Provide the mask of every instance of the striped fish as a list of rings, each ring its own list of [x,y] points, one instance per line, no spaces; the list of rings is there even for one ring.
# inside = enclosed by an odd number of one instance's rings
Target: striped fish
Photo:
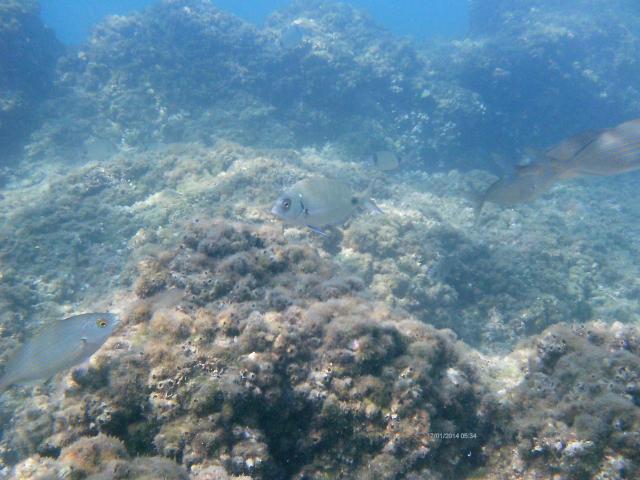
[[[547,156],[552,159],[559,179],[573,178],[585,175],[602,176],[607,176],[630,172],[640,169],[640,119],[635,119],[621,124],[613,128],[583,133],[562,142],[547,152]]]
[[[341,225],[359,209],[364,207],[374,213],[383,213],[369,197],[372,184],[362,194],[354,194],[349,187],[341,182],[323,177],[312,177],[297,182],[279,196],[273,205],[271,213],[285,222],[292,224],[309,227],[313,231],[322,235],[327,235],[321,228],[330,225]]]
[[[119,323],[118,317],[111,313],[87,313],[52,322],[44,326],[32,337],[23,344],[5,366],[4,374],[0,379],[0,393],[15,384],[27,383],[38,380],[49,378],[59,372],[81,363],[86,360],[101,347]]]
[[[533,163],[519,168],[514,176],[501,179],[492,184],[480,197],[476,203],[475,210],[477,217],[486,201],[505,206],[509,206],[530,201],[547,191],[558,181],[584,176],[609,176],[640,170],[640,119],[635,119],[621,124],[613,128],[583,132],[558,143],[545,152]]]
[[[521,203],[530,202],[547,191],[553,184],[556,180],[555,172],[550,162],[545,159],[542,159],[531,164],[519,167],[515,175],[511,177],[504,177],[491,184],[484,193],[477,198],[474,210],[476,217],[479,215],[485,202],[489,202],[508,207]]]

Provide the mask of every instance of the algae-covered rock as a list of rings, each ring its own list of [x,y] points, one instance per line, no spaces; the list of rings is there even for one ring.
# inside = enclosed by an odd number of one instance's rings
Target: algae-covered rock
[[[182,242],[166,252],[157,252],[154,270],[143,268],[139,275],[161,276],[164,280],[150,297],[142,290],[130,309],[136,321],[124,320],[125,328],[111,340],[106,350],[86,373],[75,373],[63,396],[43,399],[54,420],[44,432],[30,432],[22,419],[6,427],[3,448],[6,463],[12,454],[24,457],[37,451],[36,445],[48,445],[48,453],[79,475],[97,475],[109,470],[135,469],[128,456],[161,454],[198,473],[220,464],[230,475],[248,475],[254,478],[289,478],[295,475],[315,477],[335,473],[366,478],[366,472],[394,472],[400,476],[447,462],[447,472],[462,474],[482,461],[481,448],[492,432],[490,400],[480,383],[478,371],[453,333],[436,329],[361,296],[361,283],[345,281],[346,290],[324,295],[322,286],[341,275],[339,268],[307,246],[286,243],[276,228],[200,220],[185,224]],[[272,309],[269,292],[284,286],[292,293],[292,304],[283,308]],[[17,436],[34,437],[31,444],[7,441]],[[149,312],[141,316],[139,302],[144,302]]]
[[[33,137],[27,149],[30,158],[91,157],[120,146],[143,148],[156,143],[197,141],[209,144],[223,138],[255,146],[283,147],[302,146],[333,141],[363,160],[374,149],[389,148],[403,152],[407,163],[420,163],[419,158],[440,156],[450,162],[459,161],[464,129],[470,128],[482,118],[483,107],[474,93],[460,87],[454,79],[441,77],[408,40],[398,39],[377,25],[368,15],[350,6],[320,2],[299,2],[274,15],[262,30],[214,7],[211,2],[199,0],[162,1],[142,12],[110,17],[95,28],[89,43],[60,60],[57,81],[61,93],[47,107],[52,117]],[[292,28],[304,30],[302,42],[290,47],[283,39]]]
[[[26,138],[40,120],[38,114],[41,102],[50,95],[56,59],[63,49],[49,29],[45,28],[39,16],[38,2],[34,0],[1,0],[0,5],[0,141],[2,145],[2,155],[7,155]]]
[[[476,130],[478,144],[486,154],[499,152],[511,156],[527,147],[544,148],[566,137],[588,129],[602,128],[636,117],[640,107],[640,92],[633,80],[640,72],[640,65],[637,60],[640,44],[638,11],[636,3],[623,0],[610,2],[589,0],[580,0],[568,2],[549,0],[524,1],[475,0],[470,3],[470,36],[451,45],[447,66],[454,69],[453,76],[466,88],[478,94],[486,109],[485,123]]]
[[[491,471],[511,475],[524,471],[528,476],[549,478],[555,474],[570,479],[593,478],[635,478],[640,470],[640,459],[638,454],[640,419],[639,385],[640,359],[640,332],[637,327],[616,323],[610,326],[595,322],[570,326],[565,324],[553,326],[520,348],[528,356],[523,382],[512,390],[508,405],[513,414],[508,431],[515,445],[514,458],[506,452],[514,446],[505,446],[490,454],[492,466]]]

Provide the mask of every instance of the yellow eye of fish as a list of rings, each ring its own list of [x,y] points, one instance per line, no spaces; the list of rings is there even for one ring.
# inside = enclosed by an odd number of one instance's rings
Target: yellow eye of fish
[[[107,321],[103,319],[98,319],[96,322],[97,326],[101,328],[103,328],[107,326]]]

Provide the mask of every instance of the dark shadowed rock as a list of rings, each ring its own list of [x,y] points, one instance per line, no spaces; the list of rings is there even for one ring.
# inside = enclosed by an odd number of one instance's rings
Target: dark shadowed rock
[[[61,47],[51,31],[45,28],[40,19],[37,0],[1,0],[0,5],[0,143],[3,156],[28,135],[33,129],[38,117],[37,113],[40,103],[49,95],[52,82],[56,58],[61,52]]]

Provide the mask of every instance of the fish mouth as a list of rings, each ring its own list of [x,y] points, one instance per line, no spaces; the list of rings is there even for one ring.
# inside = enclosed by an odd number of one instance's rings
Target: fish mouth
[[[270,213],[279,218],[280,218],[280,215],[276,206],[273,206],[270,211]]]

